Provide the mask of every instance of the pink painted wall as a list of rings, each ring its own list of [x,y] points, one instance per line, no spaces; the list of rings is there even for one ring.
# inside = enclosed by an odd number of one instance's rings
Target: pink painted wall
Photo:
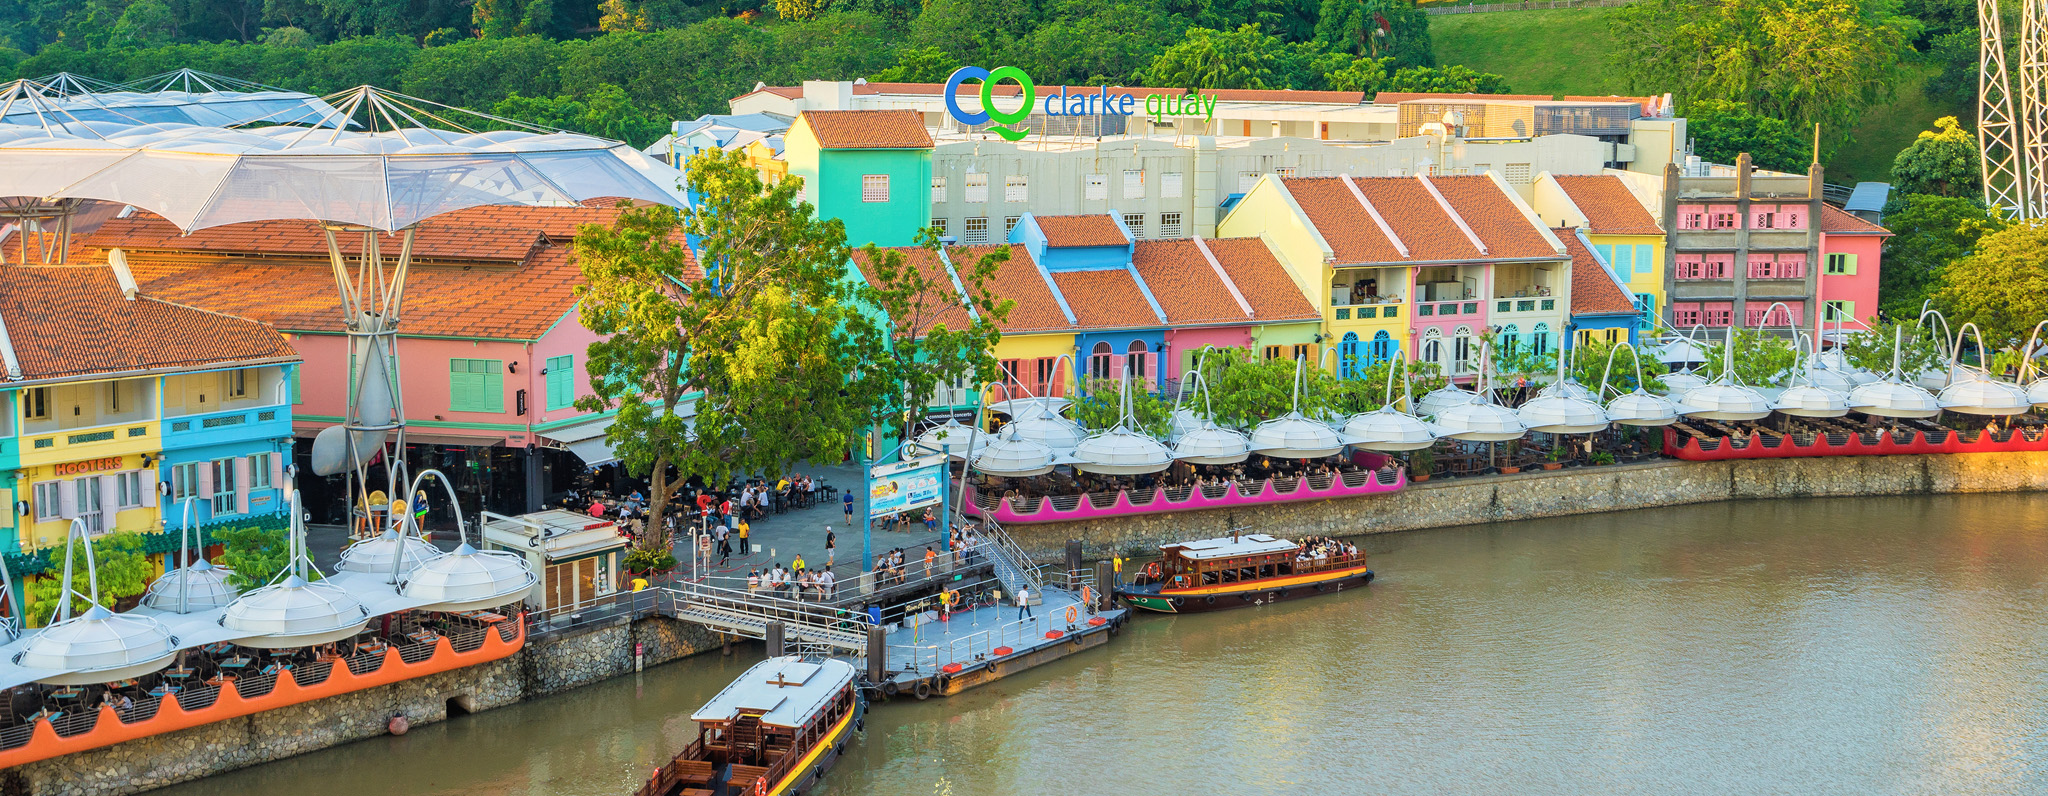
[[[1184,352],[1201,350],[1204,346],[1214,346],[1218,348],[1245,348],[1251,345],[1251,327],[1243,326],[1215,327],[1165,330],[1163,338],[1169,349],[1166,378],[1177,379],[1182,376]]]
[[[1854,302],[1857,318],[1867,323],[1876,314],[1879,297],[1880,259],[1884,237],[1879,235],[1835,235],[1823,234],[1821,242],[1822,261],[1812,266],[1821,269],[1820,301],[1845,300]],[[1827,253],[1845,253],[1857,255],[1857,273],[1853,275],[1828,275],[1825,271]],[[1816,309],[1816,319],[1824,316]]]
[[[539,372],[550,358],[567,355],[574,357],[575,393],[579,399],[591,394],[587,366],[587,350],[589,345],[599,339],[599,335],[585,328],[580,321],[580,309],[573,309],[533,345],[531,358],[535,366],[530,372],[530,380],[527,385],[534,415],[532,422],[538,424],[575,417],[584,413],[572,407],[554,410],[546,409],[546,377]]]
[[[481,440],[517,437],[516,443],[522,445],[528,440],[524,432],[498,428],[444,427],[438,424],[527,425],[536,400],[543,398],[527,380],[538,377],[526,344],[514,342],[448,340],[401,338],[397,344],[400,367],[399,383],[403,393],[407,418],[412,423],[436,423],[432,426],[416,425],[410,430],[415,433],[477,437]],[[338,335],[300,335],[293,335],[293,345],[306,362],[301,369],[300,401],[295,407],[295,415],[343,416],[349,383],[346,339]],[[508,365],[503,377],[503,413],[450,411],[449,406],[449,359],[497,359]],[[529,417],[517,416],[515,392],[520,389],[528,389]],[[316,421],[295,421],[295,428],[313,430],[332,424]]]

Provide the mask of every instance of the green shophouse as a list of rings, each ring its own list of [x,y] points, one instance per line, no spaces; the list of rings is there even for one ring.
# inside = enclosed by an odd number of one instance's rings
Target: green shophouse
[[[790,174],[804,179],[803,198],[813,204],[820,218],[840,218],[845,225],[849,244],[858,247],[871,242],[883,246],[913,245],[917,231],[930,223],[933,142],[918,113],[908,110],[838,110],[834,111],[803,111],[785,136],[783,158]]]

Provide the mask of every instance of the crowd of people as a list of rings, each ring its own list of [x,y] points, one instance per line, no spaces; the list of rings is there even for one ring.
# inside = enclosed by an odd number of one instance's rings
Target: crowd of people
[[[1326,564],[1332,561],[1345,561],[1358,555],[1358,549],[1354,544],[1338,539],[1323,537],[1307,537],[1302,542],[1296,557],[1298,563]]]
[[[779,562],[775,562],[766,570],[756,569],[750,570],[747,579],[747,589],[750,594],[768,596],[788,600],[829,602],[834,599],[838,578],[830,567],[812,570],[801,555],[796,555],[787,569]]]
[[[1226,465],[1196,465],[1180,462],[1159,473],[1134,475],[1100,475],[1085,473],[1057,473],[1028,478],[983,477],[980,483],[982,494],[1000,494],[1007,498],[1027,498],[1084,493],[1111,494],[1121,491],[1144,496],[1157,488],[1190,489],[1201,487],[1224,488],[1234,481],[1243,484],[1256,484],[1267,479],[1284,480],[1305,477],[1334,478],[1344,473],[1368,470],[1373,467],[1346,456],[1335,456],[1318,459],[1282,459],[1253,455],[1242,462]],[[1381,457],[1380,467],[1395,466],[1392,457]]]

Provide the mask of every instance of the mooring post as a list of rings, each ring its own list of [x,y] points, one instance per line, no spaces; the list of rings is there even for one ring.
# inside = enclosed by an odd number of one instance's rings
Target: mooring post
[[[879,685],[886,675],[886,632],[883,627],[870,625],[867,629],[866,652],[868,682]]]
[[[1119,585],[1113,563],[1109,560],[1101,560],[1094,563],[1096,603],[1095,610],[1103,610],[1114,605],[1114,589]]]
[[[1065,552],[1066,574],[1064,579],[1066,588],[1077,591],[1080,585],[1076,582],[1078,574],[1083,568],[1083,542],[1078,539],[1069,539],[1066,544]]]
[[[766,622],[764,633],[764,640],[768,657],[778,657],[785,654],[784,624],[778,621]]]

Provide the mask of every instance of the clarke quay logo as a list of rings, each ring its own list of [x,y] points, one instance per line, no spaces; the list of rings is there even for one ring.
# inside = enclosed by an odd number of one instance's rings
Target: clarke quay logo
[[[1021,124],[1028,119],[1037,100],[1037,87],[1029,75],[1017,67],[1005,66],[990,70],[975,66],[962,66],[950,76],[943,90],[943,100],[949,115],[961,125],[973,126],[995,122],[992,129],[1006,141],[1017,142],[1029,134],[1030,128]],[[1095,92],[1069,93],[1063,85],[1059,92],[1045,97],[1043,112],[1049,116],[1110,115],[1131,116],[1136,114],[1137,98],[1129,92],[1115,93],[1107,86],[1099,86]],[[1190,93],[1183,95],[1148,94],[1143,101],[1144,113],[1157,119],[1181,116],[1199,116],[1212,121],[1218,96]],[[995,86],[1006,79],[1017,83],[1020,101],[1013,110],[1003,110],[995,101]],[[959,106],[959,89],[968,80],[980,80],[979,96],[981,111],[970,113]]]

